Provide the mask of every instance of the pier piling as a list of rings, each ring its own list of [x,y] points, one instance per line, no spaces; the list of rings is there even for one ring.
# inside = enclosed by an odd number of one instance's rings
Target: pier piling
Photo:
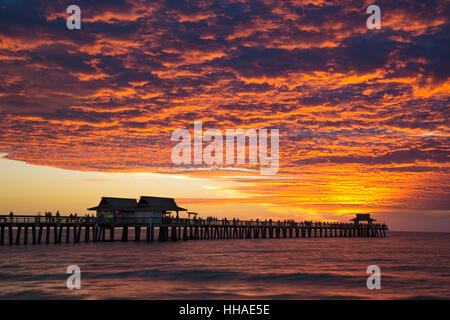
[[[0,245],[4,245],[4,243],[5,229],[4,225],[1,225],[0,228]]]
[[[8,227],[9,244],[9,245],[13,245],[13,227],[11,222]]]

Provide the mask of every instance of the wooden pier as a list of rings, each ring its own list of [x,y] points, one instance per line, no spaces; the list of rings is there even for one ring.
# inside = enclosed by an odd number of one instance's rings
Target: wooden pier
[[[167,241],[207,240],[218,239],[262,239],[285,238],[322,238],[331,237],[335,238],[350,237],[386,237],[388,229],[387,224],[332,223],[304,221],[300,222],[286,221],[282,222],[262,221],[240,221],[194,219],[170,218],[165,218],[158,225],[147,219],[114,219],[86,217],[68,217],[64,216],[47,218],[40,216],[13,216],[5,215],[0,217],[0,245],[39,244],[50,244],[115,241]],[[116,238],[116,231],[122,236]]]

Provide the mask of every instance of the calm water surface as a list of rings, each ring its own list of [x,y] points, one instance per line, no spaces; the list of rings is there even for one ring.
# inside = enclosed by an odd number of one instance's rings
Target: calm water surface
[[[6,246],[0,247],[0,299],[318,299],[419,299],[450,298],[450,233],[402,233],[391,232],[387,238],[364,239],[359,238],[279,239],[242,240],[215,240],[159,243],[133,242],[97,243]],[[67,290],[66,285],[66,268],[70,265],[78,265],[81,269],[81,290]],[[366,286],[367,267],[374,264],[381,267],[381,290],[368,290]]]

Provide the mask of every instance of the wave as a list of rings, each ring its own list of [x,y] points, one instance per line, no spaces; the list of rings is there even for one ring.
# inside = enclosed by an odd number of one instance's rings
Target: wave
[[[207,282],[216,281],[234,281],[257,282],[281,282],[285,284],[292,282],[312,282],[332,284],[333,283],[342,283],[361,282],[361,277],[357,276],[328,273],[307,273],[303,272],[285,273],[254,273],[231,271],[211,270],[207,269],[197,270],[188,269],[178,270],[150,269],[145,269],[141,270],[135,270],[105,273],[95,272],[86,272],[82,276],[89,279],[124,279],[128,278],[151,279],[156,279],[170,281],[203,281]]]

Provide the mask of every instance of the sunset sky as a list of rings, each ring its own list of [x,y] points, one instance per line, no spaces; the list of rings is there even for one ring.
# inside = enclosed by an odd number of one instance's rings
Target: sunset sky
[[[174,197],[179,205],[206,216],[273,219],[346,221],[356,213],[372,213],[377,220],[387,222],[392,230],[450,231],[450,132],[449,113],[450,1],[268,1],[190,1],[186,0],[152,1],[131,0],[61,1],[0,0],[0,213],[33,214],[46,211],[85,214],[87,208],[97,205],[101,196],[138,197],[142,195]],[[178,128],[193,130],[194,121],[203,121],[203,129],[280,129],[280,163],[277,175],[263,176],[255,165],[202,166],[175,166],[171,160],[171,152],[176,143],[171,140],[171,133]],[[66,9],[71,3],[81,7],[81,30],[67,30]],[[372,4],[381,6],[381,30],[368,30],[366,8]]]

